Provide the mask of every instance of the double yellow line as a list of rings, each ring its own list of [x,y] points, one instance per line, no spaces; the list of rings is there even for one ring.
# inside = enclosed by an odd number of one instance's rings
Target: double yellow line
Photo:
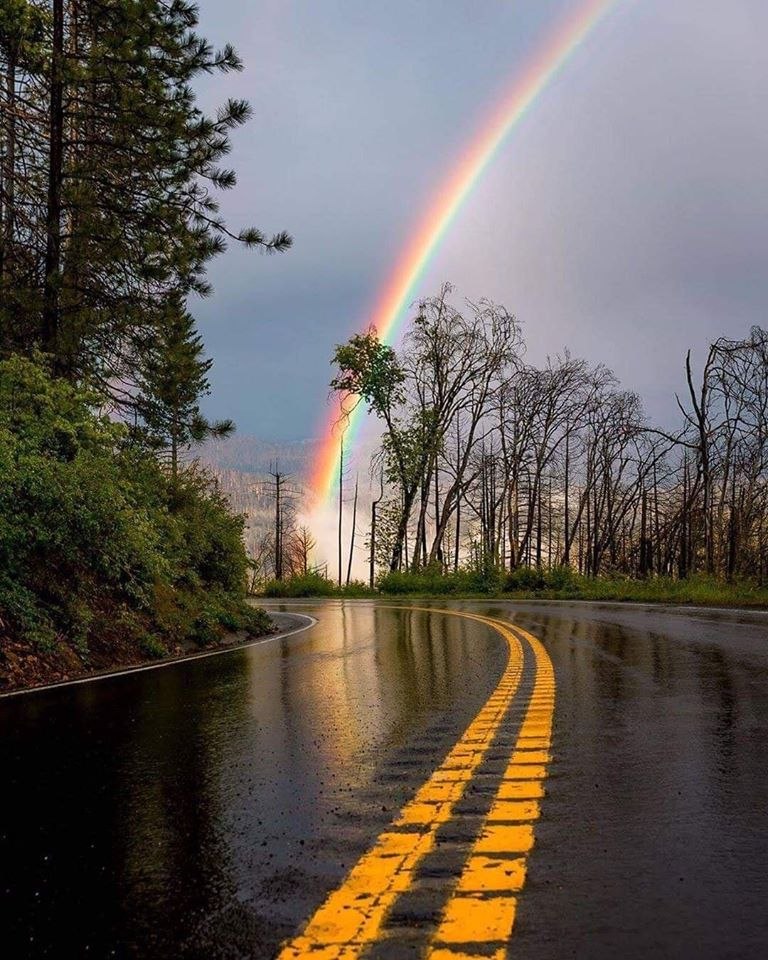
[[[399,896],[411,887],[419,863],[435,846],[437,832],[454,814],[454,810],[486,754],[518,690],[523,666],[522,639],[532,647],[536,665],[534,687],[517,741],[480,834],[473,847],[427,951],[430,960],[467,960],[480,954],[471,952],[474,945],[483,944],[482,957],[502,957],[515,920],[516,894],[522,889],[525,877],[525,857],[533,843],[533,822],[538,816],[549,753],[554,705],[554,672],[544,646],[529,633],[488,617],[455,611],[431,611],[456,615],[489,625],[506,640],[509,650],[508,663],[495,690],[440,766],[402,810],[398,819],[357,862],[339,888],[332,892],[307,923],[301,934],[283,946],[277,960],[349,960],[360,957],[377,940],[389,911]]]

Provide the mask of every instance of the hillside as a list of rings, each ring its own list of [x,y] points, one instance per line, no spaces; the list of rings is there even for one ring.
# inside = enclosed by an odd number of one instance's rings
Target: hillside
[[[287,487],[293,507],[298,507],[309,470],[314,447],[313,441],[307,440],[279,443],[264,441],[250,435],[236,435],[223,439],[210,440],[196,452],[197,458],[217,479],[221,492],[226,496],[234,511],[246,517],[244,537],[249,556],[257,556],[264,541],[271,533],[274,521],[274,494],[270,484],[269,472],[278,469],[289,476]]]

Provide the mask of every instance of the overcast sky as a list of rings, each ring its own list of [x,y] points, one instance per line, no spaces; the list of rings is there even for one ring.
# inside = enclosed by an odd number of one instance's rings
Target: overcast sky
[[[611,365],[627,387],[640,391],[652,416],[668,419],[687,347],[699,355],[717,335],[742,336],[754,324],[764,324],[768,284],[768,127],[766,123],[768,6],[765,0],[618,0],[614,11],[572,58],[506,143],[457,218],[424,279],[424,295],[449,279],[462,297],[488,296],[506,305],[524,323],[532,361],[563,349]],[[206,107],[233,95],[250,99],[255,119],[235,134],[232,161],[240,182],[222,201],[232,227],[254,224],[268,231],[287,228],[296,239],[293,251],[273,258],[232,248],[211,268],[214,296],[192,304],[214,363],[209,413],[234,418],[239,430],[268,440],[315,437],[326,399],[332,347],[366,324],[365,313],[430,195],[501,93],[508,89],[532,50],[577,0],[282,0],[201,0],[201,32],[217,45],[232,40],[245,62],[245,72],[204,83],[198,90]]]

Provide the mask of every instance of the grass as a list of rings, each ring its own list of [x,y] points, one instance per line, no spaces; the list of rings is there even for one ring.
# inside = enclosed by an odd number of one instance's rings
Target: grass
[[[677,580],[661,577],[644,580],[600,579],[579,578],[573,589],[543,591],[535,595],[543,599],[571,599],[591,601],[605,601],[671,604],[696,606],[768,608],[768,587],[746,582],[729,583],[702,576],[697,576],[684,580]]]
[[[348,585],[340,587],[333,581],[315,572],[311,572],[306,574],[282,580],[270,580],[265,583],[260,594],[265,597],[272,598],[344,597],[351,598],[375,597],[379,595],[377,590],[372,590],[365,584],[360,581],[353,581]]]
[[[318,574],[267,583],[262,594],[267,597],[301,598],[322,597],[359,598],[392,597],[476,599],[485,598],[626,602],[669,604],[696,606],[768,608],[768,586],[745,581],[730,583],[699,575],[684,580],[656,577],[640,580],[605,577],[588,579],[563,568],[547,571],[522,568],[512,573],[494,570],[481,572],[463,570],[447,574],[431,569],[413,573],[396,572],[381,576],[374,591],[358,581],[342,588]]]

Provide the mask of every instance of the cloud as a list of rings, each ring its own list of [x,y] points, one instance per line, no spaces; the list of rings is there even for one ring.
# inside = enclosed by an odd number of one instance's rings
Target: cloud
[[[613,365],[626,385],[641,390],[655,416],[667,417],[687,346],[703,350],[710,337],[739,334],[764,319],[768,274],[762,263],[768,244],[768,137],[762,100],[768,75],[761,39],[768,29],[768,7],[760,0],[648,0],[618,3],[615,13],[573,58],[499,155],[453,226],[425,279],[425,292],[450,278],[463,295],[492,295],[523,319],[534,358],[570,345],[573,351]],[[218,43],[233,39],[247,64],[246,73],[213,81],[201,93],[208,105],[230,95],[246,95],[255,105],[255,121],[235,135],[233,161],[241,182],[223,204],[233,224],[255,223],[267,230],[286,227],[297,237],[295,250],[270,259],[232,249],[210,272],[217,293],[195,308],[215,364],[210,412],[235,417],[242,430],[270,438],[294,438],[314,434],[327,390],[330,350],[357,326],[433,187],[543,32],[574,2],[446,3],[436,0],[380,5],[349,2],[247,4],[202,0],[203,31]]]

